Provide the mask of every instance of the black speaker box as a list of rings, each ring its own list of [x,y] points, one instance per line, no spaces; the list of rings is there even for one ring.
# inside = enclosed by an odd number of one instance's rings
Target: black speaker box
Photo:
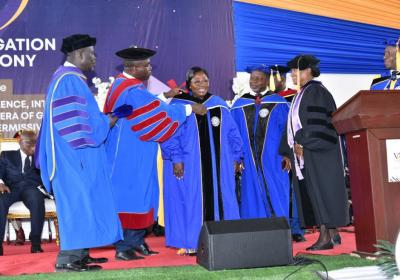
[[[291,231],[285,218],[263,218],[259,219],[234,220],[214,222],[205,222],[201,230],[199,238],[197,256],[197,263],[205,268],[211,270],[249,268],[275,266],[287,265],[293,263]]]

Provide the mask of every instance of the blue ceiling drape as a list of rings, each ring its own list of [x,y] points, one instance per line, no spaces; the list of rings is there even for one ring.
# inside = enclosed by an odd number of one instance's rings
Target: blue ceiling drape
[[[273,65],[278,64],[284,64],[296,55],[302,53],[315,54],[321,61],[321,71],[327,73],[346,73],[351,74],[360,73],[379,73],[384,70],[383,59],[384,42],[386,38],[393,39],[399,38],[400,30],[336,19],[263,6],[238,2],[233,2],[236,57],[236,71],[243,71],[248,66],[259,64]]]

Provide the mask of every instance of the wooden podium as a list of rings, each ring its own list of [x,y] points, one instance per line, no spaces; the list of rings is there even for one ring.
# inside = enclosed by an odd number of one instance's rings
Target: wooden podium
[[[386,139],[400,139],[400,91],[360,91],[337,110],[333,115],[333,123],[339,134],[345,134],[346,139],[354,219],[357,251],[371,253],[377,251],[373,245],[377,244],[377,240],[387,240],[394,243],[400,228],[400,182],[389,182],[386,143]]]

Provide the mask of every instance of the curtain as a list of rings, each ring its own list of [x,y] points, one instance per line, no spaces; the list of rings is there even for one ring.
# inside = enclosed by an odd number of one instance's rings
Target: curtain
[[[313,0],[241,0],[237,0],[237,1],[284,9],[306,13],[335,18],[381,26],[400,29],[400,22],[398,18],[400,11],[400,1],[396,0]]]
[[[364,73],[379,73],[384,70],[383,59],[384,43],[385,39],[396,39],[400,35],[400,30],[350,21],[320,16],[240,2],[234,2],[234,26],[236,54],[236,71],[242,71],[248,66],[260,64],[272,65],[277,64],[284,64],[296,55],[302,53],[315,54],[321,61],[321,71],[327,73],[359,74]]]

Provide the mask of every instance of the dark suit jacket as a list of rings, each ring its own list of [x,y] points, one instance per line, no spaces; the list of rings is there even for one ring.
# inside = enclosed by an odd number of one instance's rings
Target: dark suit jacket
[[[35,168],[34,159],[32,156],[32,162],[31,167],[26,173],[22,173],[22,162],[21,157],[20,150],[15,151],[5,151],[1,152],[0,159],[0,177],[4,182],[7,186],[11,188],[36,187],[42,184],[39,169]]]

